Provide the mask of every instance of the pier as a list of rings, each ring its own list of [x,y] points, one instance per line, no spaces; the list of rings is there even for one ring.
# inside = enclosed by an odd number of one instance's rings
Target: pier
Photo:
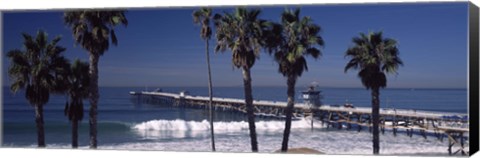
[[[381,134],[385,134],[385,129],[390,129],[394,136],[402,132],[406,133],[410,138],[415,132],[426,139],[430,135],[443,142],[444,138],[448,139],[448,154],[453,155],[460,153],[462,155],[468,155],[468,151],[465,151],[465,142],[468,138],[469,128],[468,115],[463,114],[440,112],[409,110],[407,109],[390,109],[380,108],[380,121],[379,126]],[[312,118],[312,130],[313,128],[313,121],[321,121],[328,128],[334,128],[360,131],[367,128],[371,132],[372,123],[371,108],[361,107],[354,107],[350,104],[342,106],[336,105],[320,105],[319,96],[318,91],[309,90],[303,93],[304,103],[295,103],[294,118],[308,117]],[[129,92],[134,100],[144,103],[160,105],[168,105],[191,108],[208,109],[209,97],[191,95],[185,91],[178,93],[170,93],[158,91],[144,91],[140,92]],[[270,101],[262,100],[253,100],[254,110],[257,117],[285,118],[284,112],[287,102]],[[214,110],[246,113],[245,101],[241,99],[213,97],[212,102]]]

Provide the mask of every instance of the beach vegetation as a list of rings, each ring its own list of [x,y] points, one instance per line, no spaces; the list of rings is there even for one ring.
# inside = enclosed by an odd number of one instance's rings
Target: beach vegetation
[[[212,16],[212,9],[210,8],[202,8],[198,10],[195,10],[192,16],[193,16],[193,20],[195,24],[201,25],[200,37],[205,41],[205,45],[206,61],[207,65],[208,83],[209,105],[209,119],[210,125],[211,141],[212,151],[215,151],[214,131],[213,120],[213,107],[212,103],[213,95],[212,83],[211,72],[210,64],[209,45],[209,41],[211,38],[212,33],[211,22],[213,17]]]
[[[360,78],[363,85],[367,90],[371,90],[372,102],[373,150],[373,154],[379,154],[380,147],[379,144],[379,111],[380,101],[379,97],[380,93],[379,89],[387,87],[387,79],[386,74],[396,74],[399,67],[403,65],[402,61],[399,57],[399,53],[397,41],[390,38],[384,38],[382,31],[378,32],[371,32],[367,34],[361,33],[359,37],[351,38],[354,45],[347,49],[345,53],[345,57],[350,59],[344,69],[345,74],[349,69],[358,70],[358,77]]]
[[[44,30],[39,30],[35,37],[23,32],[23,49],[15,49],[8,52],[7,55],[11,62],[8,71],[9,76],[12,82],[10,86],[10,90],[15,93],[21,90],[24,90],[26,99],[30,105],[32,105],[35,110],[35,120],[37,136],[37,141],[38,147],[45,147],[44,112],[43,114],[44,105],[48,103],[51,93],[62,93],[64,89],[62,85],[65,81],[65,75],[68,70],[68,61],[62,54],[67,49],[56,44],[62,39],[59,35],[50,41],[48,39],[48,35]]]
[[[266,35],[266,41],[268,48],[268,52],[274,56],[274,60],[278,63],[278,72],[282,74],[287,80],[287,105],[285,109],[286,120],[281,149],[282,152],[287,152],[288,148],[288,144],[295,101],[295,87],[297,79],[302,75],[304,71],[308,71],[307,61],[306,58],[309,57],[316,59],[320,58],[322,55],[320,48],[324,46],[324,39],[319,35],[321,31],[321,27],[318,25],[313,23],[313,20],[308,16],[300,17],[300,9],[291,10],[287,9],[281,15],[281,24],[273,24],[270,30],[271,32]]]
[[[110,43],[117,46],[118,42],[114,28],[118,25],[128,26],[128,22],[124,10],[74,10],[72,11],[68,11],[64,13],[64,21],[67,26],[71,28],[75,42],[88,51],[89,57],[89,68],[90,84],[89,88],[90,92],[90,107],[89,114],[90,136],[90,148],[97,149],[97,109],[99,97],[98,84],[98,66],[99,58],[109,49]]]
[[[68,77],[66,77],[68,81],[66,86],[67,88],[66,92],[68,96],[68,100],[65,106],[64,113],[72,124],[72,148],[78,148],[78,123],[82,120],[84,115],[84,111],[83,100],[88,98],[89,94],[89,67],[88,63],[80,61],[77,58],[71,66],[70,71],[69,69]]]
[[[268,26],[268,22],[259,18],[261,10],[257,9],[248,9],[243,7],[239,7],[235,9],[233,13],[215,14],[214,19],[214,25],[216,29],[216,43],[215,52],[225,52],[227,49],[231,51],[232,55],[232,63],[234,67],[242,70],[245,101],[248,120],[251,143],[251,148],[253,152],[258,152],[258,146],[257,137],[255,129],[255,117],[254,113],[255,109],[253,103],[251,70],[259,56],[263,47],[262,43],[263,37],[263,33]]]

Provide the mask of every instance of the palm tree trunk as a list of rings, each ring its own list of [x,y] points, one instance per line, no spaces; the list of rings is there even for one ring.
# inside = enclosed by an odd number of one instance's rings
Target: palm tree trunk
[[[373,154],[379,154],[379,150],[380,146],[379,145],[379,107],[380,103],[379,102],[379,88],[377,87],[373,87],[375,88],[372,88],[372,114],[373,132]]]
[[[291,76],[289,76],[287,80],[287,87],[288,85],[287,94],[288,97],[287,102],[287,106],[285,110],[286,114],[286,119],[284,133],[283,138],[281,151],[283,152],[287,152],[288,148],[289,134],[290,134],[292,118],[293,113],[294,103],[295,89],[294,91],[296,81],[295,77]]]
[[[252,152],[258,152],[258,146],[256,133],[255,126],[255,119],[253,103],[252,91],[251,82],[250,70],[247,66],[243,66],[242,72],[243,74],[244,86],[244,90],[246,106],[247,113],[250,133],[251,143]]]
[[[44,127],[43,110],[43,105],[36,105],[35,108],[35,119],[37,131],[37,137],[38,147],[43,148],[46,146],[45,141]]]
[[[208,77],[209,99],[209,108],[210,106],[209,112],[211,135],[211,139],[212,151],[215,151],[214,131],[213,120],[213,107],[212,103],[213,97],[212,83],[211,74],[210,62],[209,55],[209,41],[207,38],[206,43],[206,53],[208,73]]]
[[[91,53],[90,58],[89,72],[90,76],[90,109],[89,113],[90,137],[90,148],[92,149],[96,149],[97,147],[97,105],[99,97],[98,88],[98,67],[99,55],[96,53]]]
[[[74,119],[73,118],[72,125],[72,148],[77,148],[78,146],[78,120]]]

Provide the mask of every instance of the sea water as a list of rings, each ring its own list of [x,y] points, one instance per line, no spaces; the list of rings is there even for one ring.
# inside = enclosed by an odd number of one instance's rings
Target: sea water
[[[181,108],[164,105],[151,105],[138,102],[129,95],[129,91],[155,90],[154,88],[134,87],[101,87],[98,111],[98,149],[144,150],[181,151],[211,151],[209,126],[207,109],[195,109]],[[305,147],[315,149],[328,154],[372,154],[372,136],[368,129],[358,132],[354,129],[349,130],[327,129],[321,122],[316,120],[312,130],[309,117],[293,121],[290,137],[289,147]],[[380,92],[381,108],[410,109],[443,112],[467,113],[467,89],[382,89]],[[23,91],[12,94],[7,87],[3,88],[3,147],[36,147],[36,131],[34,117],[34,110],[25,99]],[[216,111],[214,124],[216,149],[222,152],[250,152],[250,144],[248,124],[245,115],[233,112],[226,112]],[[409,155],[447,155],[448,140],[442,142],[431,135],[426,139],[419,135],[407,136],[401,129],[395,138],[389,130],[380,135],[380,154]],[[44,108],[46,141],[48,148],[71,148],[71,125],[64,113],[66,97],[59,95],[52,95],[48,103]],[[281,148],[282,138],[284,127],[284,120],[256,118],[256,129],[260,152],[273,152]],[[323,97],[322,104],[339,104],[350,103],[357,107],[369,107],[371,103],[370,91],[362,88],[320,88]],[[286,87],[253,87],[253,95],[255,100],[286,101]],[[79,142],[80,148],[88,148],[88,100],[84,100],[85,108],[84,117],[79,127]],[[214,97],[243,98],[243,87],[214,87]],[[207,96],[209,90],[205,87],[165,87],[161,90],[168,92],[179,92],[187,89],[191,95]],[[296,101],[301,103],[300,92],[305,88],[296,88]]]

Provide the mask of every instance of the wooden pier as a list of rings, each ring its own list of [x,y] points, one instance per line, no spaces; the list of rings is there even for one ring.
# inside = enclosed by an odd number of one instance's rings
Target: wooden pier
[[[411,137],[416,132],[427,140],[427,135],[433,136],[443,143],[444,137],[448,138],[448,151],[451,156],[459,153],[463,155],[469,155],[464,146],[469,130],[467,114],[446,113],[400,109],[380,109],[380,122],[379,126],[382,134],[384,134],[386,129],[391,129],[395,137],[400,132],[404,132]],[[371,113],[371,108],[359,107],[351,107],[324,105],[318,106],[312,106],[307,103],[295,103],[294,118],[307,117],[312,117],[312,130],[314,120],[322,121],[329,128],[334,128],[351,130],[355,127],[358,132],[367,127],[371,133],[372,124]],[[145,103],[154,104],[179,106],[183,107],[207,109],[208,107],[209,97],[199,96],[192,96],[185,92],[182,92],[178,94],[174,93],[158,92],[147,92],[130,92],[134,100]],[[287,104],[286,102],[269,101],[261,100],[254,100],[253,102],[255,109],[255,115],[261,117],[284,118],[284,110]],[[239,99],[213,97],[213,105],[215,110],[228,111],[232,111],[246,113],[245,100]],[[457,146],[457,151],[452,149]],[[455,117],[444,117],[446,116],[457,116]]]

